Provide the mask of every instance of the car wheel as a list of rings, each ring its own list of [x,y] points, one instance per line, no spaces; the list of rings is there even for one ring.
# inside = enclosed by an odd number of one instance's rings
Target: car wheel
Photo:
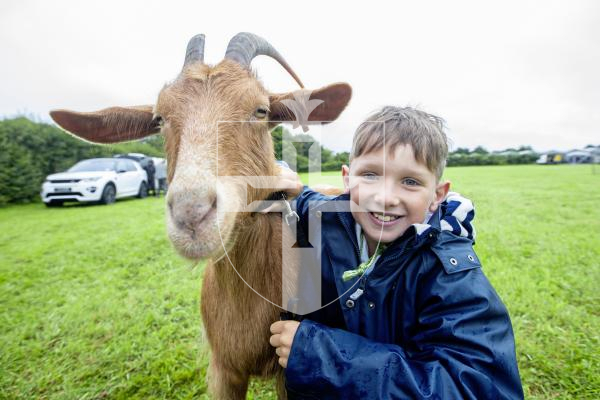
[[[148,188],[146,183],[144,182],[143,181],[140,185],[140,186],[137,197],[140,198],[146,198],[148,194]]]
[[[47,203],[44,203],[46,207],[51,207],[49,208],[55,207],[59,207],[63,205],[63,202],[61,201],[51,201]]]
[[[107,184],[104,188],[102,194],[101,200],[100,201],[101,203],[106,205],[114,203],[116,198],[116,191],[114,185],[111,184]]]

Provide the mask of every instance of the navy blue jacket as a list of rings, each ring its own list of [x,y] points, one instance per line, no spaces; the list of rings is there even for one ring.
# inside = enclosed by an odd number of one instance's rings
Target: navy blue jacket
[[[285,374],[289,399],[521,399],[523,395],[516,359],[513,331],[507,310],[482,271],[480,263],[472,247],[470,223],[466,222],[462,227],[450,216],[452,207],[446,202],[430,220],[428,225],[412,226],[399,238],[387,247],[371,272],[347,282],[342,281],[342,273],[359,265],[360,261],[354,219],[346,206],[349,195],[332,198],[305,189],[295,202],[305,240],[316,218],[321,220],[321,304],[332,304],[305,316],[295,335]],[[363,294],[351,301],[350,297],[359,287]],[[341,205],[331,212],[331,201]],[[328,202],[330,212],[322,212]]]

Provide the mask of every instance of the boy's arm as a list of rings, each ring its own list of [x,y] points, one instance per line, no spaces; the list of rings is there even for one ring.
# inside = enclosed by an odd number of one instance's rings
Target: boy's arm
[[[507,311],[479,268],[448,275],[438,264],[423,281],[415,306],[420,309],[417,327],[413,336],[405,342],[411,343],[410,351],[398,345],[379,343],[346,331],[332,328],[307,320],[301,323],[294,338],[286,371],[288,391],[306,394],[313,393],[319,398],[467,398],[476,399],[487,398],[510,399],[523,397],[514,351],[514,339]]]
[[[333,199],[334,195],[321,193],[320,191],[316,191],[312,189],[305,185],[301,192],[296,198],[293,202],[292,206],[299,216],[302,226],[306,233],[308,226],[308,213],[311,207],[314,207],[325,202],[329,201]]]
[[[301,219],[306,221],[306,215],[311,205],[315,205],[319,202],[331,200],[334,197],[343,193],[343,189],[338,188],[330,185],[315,185],[313,189],[303,184],[298,174],[294,171],[283,161],[277,161],[279,174],[272,180],[272,188],[281,190],[286,194],[289,201],[293,201],[293,207]],[[263,213],[278,211],[282,211],[282,204],[275,204],[260,211]]]

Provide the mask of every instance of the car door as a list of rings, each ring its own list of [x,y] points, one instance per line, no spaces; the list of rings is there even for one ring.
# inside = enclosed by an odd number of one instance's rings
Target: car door
[[[127,167],[125,161],[121,159],[117,161],[116,165],[117,179],[116,177],[117,194],[117,198],[127,193],[129,189],[130,183],[128,183],[127,174]]]
[[[137,193],[139,189],[139,184],[138,173],[137,169],[134,164],[131,160],[124,160],[127,173],[124,174],[126,179],[127,185],[127,195],[131,195]]]

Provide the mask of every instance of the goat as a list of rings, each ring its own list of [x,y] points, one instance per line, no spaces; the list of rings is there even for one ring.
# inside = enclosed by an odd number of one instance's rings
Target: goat
[[[269,325],[279,319],[280,310],[276,305],[282,300],[281,243],[290,232],[281,229],[281,215],[277,213],[217,213],[217,206],[232,210],[254,201],[266,200],[274,190],[251,187],[244,198],[247,186],[231,182],[217,185],[218,176],[272,177],[278,174],[270,130],[279,123],[292,120],[293,115],[285,105],[286,100],[310,93],[310,98],[323,101],[308,115],[308,121],[334,121],[345,108],[351,98],[351,87],[344,83],[333,84],[311,92],[304,90],[278,94],[269,93],[250,70],[250,63],[257,55],[267,55],[278,61],[303,88],[301,81],[279,53],[264,39],[250,33],[240,33],[230,40],[224,59],[213,67],[203,62],[204,35],[196,35],[189,41],[183,68],[177,78],[161,90],[154,106],[115,107],[88,113],[60,110],[51,111],[51,115],[55,122],[67,131],[83,139],[97,143],[111,143],[139,139],[162,131],[165,137],[165,149],[168,161],[167,228],[169,237],[176,250],[186,258],[194,260],[210,258],[205,270],[201,294],[201,312],[211,350],[209,390],[219,399],[245,399],[249,376],[276,377],[278,397],[286,398],[283,372],[269,343]],[[219,123],[219,121],[251,121],[236,123]],[[229,257],[223,257],[222,241]],[[273,303],[263,300],[254,290]],[[237,269],[238,277],[229,260]]]

